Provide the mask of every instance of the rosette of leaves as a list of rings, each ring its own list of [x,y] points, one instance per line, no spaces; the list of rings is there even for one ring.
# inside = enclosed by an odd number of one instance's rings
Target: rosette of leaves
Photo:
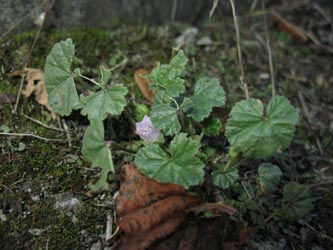
[[[181,76],[184,70],[188,60],[185,55],[183,51],[179,51],[176,56],[172,58],[169,64],[163,64],[157,63],[157,66],[148,77],[151,82],[150,88],[156,93],[162,90],[164,90],[168,96],[176,97],[185,91],[184,80]]]
[[[298,121],[298,114],[296,110],[285,97],[279,96],[275,96],[270,101],[265,112],[264,111],[264,106],[260,100],[252,98],[238,102],[232,109],[226,125],[226,135],[230,143],[234,147],[239,148],[245,157],[264,158],[272,155],[288,147],[294,134],[295,126]]]
[[[196,82],[193,96],[184,98],[179,96],[179,95],[184,93],[185,89],[184,80],[182,77],[182,73],[185,69],[187,59],[181,50],[170,62],[170,64],[158,65],[148,77],[152,81],[151,85],[151,89],[155,91],[156,95],[154,101],[151,112],[151,118],[156,128],[163,129],[166,135],[174,135],[180,132],[181,128],[178,115],[184,112],[198,122],[202,121],[205,118],[209,117],[213,107],[220,107],[224,105],[226,99],[224,91],[217,78],[202,77]]]
[[[289,220],[296,220],[301,218],[311,211],[313,207],[312,200],[309,193],[307,188],[303,185],[293,182],[291,182],[284,186],[283,192],[282,207],[280,211],[281,211],[282,216],[283,216]]]
[[[107,180],[107,174],[113,170],[113,166],[111,152],[108,146],[106,146],[104,139],[104,131],[103,120],[109,115],[119,115],[123,110],[126,104],[125,96],[128,91],[126,87],[121,84],[108,84],[112,73],[103,67],[100,68],[101,78],[99,83],[82,75],[79,68],[72,72],[71,69],[71,64],[73,60],[74,52],[74,47],[71,38],[55,44],[47,58],[45,66],[45,83],[49,98],[49,104],[56,112],[62,115],[69,115],[75,109],[81,108],[81,114],[87,116],[90,121],[90,125],[87,129],[83,139],[83,147],[82,151],[85,158],[91,162],[93,167],[97,167],[101,168],[100,178],[95,185],[90,186],[93,190],[104,189],[108,189]],[[90,81],[97,86],[96,91],[89,91],[87,96],[81,94],[79,97],[75,87],[74,76],[78,76]]]
[[[135,163],[139,170],[146,175],[159,181],[165,183],[175,183],[187,188],[198,184],[203,181],[204,173],[204,163],[195,155],[199,153],[200,143],[197,139],[188,138],[185,133],[180,133],[174,137],[169,146],[166,150],[162,149],[158,144],[151,144],[140,149],[136,155],[135,159]]]

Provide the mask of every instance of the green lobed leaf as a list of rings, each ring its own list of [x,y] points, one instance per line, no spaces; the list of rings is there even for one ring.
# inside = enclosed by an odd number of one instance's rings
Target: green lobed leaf
[[[69,38],[56,44],[55,44],[47,58],[44,71],[45,71],[45,82],[46,88],[48,95],[48,100],[49,104],[55,111],[61,115],[69,115],[72,111],[72,110],[80,108],[80,104],[78,95],[76,90],[74,81],[71,75],[71,65],[74,54],[74,46],[71,39]]]
[[[111,76],[111,71],[103,67],[100,67],[101,77],[101,82],[102,86],[105,86],[108,82]]]
[[[139,150],[137,154],[136,153],[135,163],[140,170],[149,177],[165,183],[175,183],[187,188],[191,186],[199,184],[203,181],[204,173],[204,163],[195,156],[198,152],[200,147],[200,142],[187,137],[186,133],[180,133],[174,137],[170,144],[168,152],[163,151],[160,146],[156,144],[151,144]]]
[[[83,107],[81,111],[82,115],[88,115],[89,120],[97,119],[104,120],[108,113],[112,115],[119,115],[123,110],[126,104],[125,96],[128,92],[127,88],[120,84],[114,84],[107,89],[103,89],[97,92],[89,92],[89,95],[87,96],[80,95],[80,99]]]
[[[213,181],[215,185],[221,188],[226,189],[232,185],[238,178],[239,176],[238,171],[239,170],[235,167],[225,171],[218,169],[213,171],[212,174]]]
[[[219,118],[214,117],[210,117],[206,119],[205,119],[202,124],[203,126],[202,131],[205,135],[210,136],[219,135],[222,125],[222,124]]]
[[[185,91],[184,81],[181,77],[182,72],[185,70],[185,67],[188,60],[185,55],[183,51],[179,51],[175,57],[171,59],[170,64],[162,64],[162,65],[158,63],[157,66],[147,78],[152,81],[151,85],[151,89],[156,93],[160,90],[164,90],[167,95],[174,97],[178,96]]]
[[[108,190],[108,185],[107,181],[108,173],[114,170],[111,152],[110,148],[105,144],[104,137],[104,128],[102,120],[96,119],[98,120],[90,120],[90,126],[87,128],[83,138],[83,142],[82,151],[84,157],[92,163],[92,167],[97,167],[101,168],[100,176],[98,181],[94,184],[89,186],[94,192],[101,189]]]
[[[259,176],[259,182],[261,190],[265,193],[271,193],[275,191],[281,176],[282,176],[282,173],[279,167],[270,163],[263,163],[259,166],[258,170]]]
[[[162,129],[166,135],[173,135],[179,133],[181,129],[181,126],[179,122],[177,113],[178,111],[176,107],[172,107],[174,103],[169,100],[164,91],[160,91],[155,97],[153,107],[152,105],[151,114],[151,119],[153,123],[155,128]]]
[[[313,207],[312,201],[307,188],[306,186],[298,184],[298,183],[293,182],[286,185],[285,185],[283,190],[282,209],[282,215],[283,215],[289,220],[296,220],[301,218],[311,211]]]
[[[203,77],[198,80],[195,85],[195,90],[193,98],[187,98],[182,105],[186,113],[190,116],[195,120],[199,122],[203,120],[204,118],[208,117],[211,112],[213,107],[220,107],[224,105],[226,98],[225,93],[218,79],[216,78]]]
[[[231,145],[240,149],[246,157],[264,158],[272,155],[277,152],[279,152],[288,146],[294,134],[295,126],[298,121],[298,114],[296,110],[285,97],[279,96],[274,96],[268,104],[266,115],[264,113],[264,108],[262,102],[257,99],[251,99],[240,101],[233,107],[226,125],[226,135]]]

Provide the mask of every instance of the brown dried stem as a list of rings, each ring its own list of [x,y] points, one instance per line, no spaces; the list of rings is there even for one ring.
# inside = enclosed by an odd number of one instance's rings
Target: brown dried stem
[[[237,46],[238,55],[240,71],[241,71],[240,81],[242,85],[246,100],[247,99],[249,98],[249,95],[247,83],[244,79],[245,78],[243,66],[242,55],[240,45],[240,34],[235,7],[234,0],[229,0],[231,5],[234,23],[235,31]]]
[[[267,13],[265,8],[265,4],[263,0],[261,0],[261,3],[264,14],[263,16],[264,18],[264,24],[266,40],[266,44],[268,55],[269,64],[271,81],[272,89],[272,96],[274,97],[276,93],[276,88],[274,72],[274,68],[273,64],[272,53],[270,44],[270,40],[268,28],[267,17]]]

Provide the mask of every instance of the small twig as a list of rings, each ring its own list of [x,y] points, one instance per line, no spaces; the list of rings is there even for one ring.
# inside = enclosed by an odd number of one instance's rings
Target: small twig
[[[129,110],[126,106],[124,110],[125,111],[123,111],[125,116],[127,117],[132,125],[133,126],[135,127],[136,126],[136,122],[131,115]]]
[[[46,142],[67,142],[66,140],[60,139],[47,138],[39,136],[34,134],[22,133],[10,133],[0,132],[0,135],[8,136],[12,136],[27,137],[31,137],[42,140]]]
[[[302,91],[298,91],[298,96],[302,106],[303,110],[304,116],[309,123],[312,124],[310,114],[309,116],[309,112],[306,104],[302,93],[300,92]]]
[[[75,74],[80,77],[91,82],[101,88],[104,89],[104,85],[103,87],[101,84],[90,78],[80,74],[78,74],[74,72],[74,74]]]
[[[173,0],[173,2],[171,14],[171,23],[174,23],[176,16],[177,7],[178,3],[178,0]]]
[[[65,131],[68,142],[69,147],[70,147],[72,146],[71,142],[72,140],[69,130],[68,126],[65,120],[63,118],[62,121],[61,119],[64,130]]]
[[[320,187],[320,186],[331,185],[333,184],[333,180],[331,181],[322,182],[311,184],[305,185],[310,189]]]
[[[35,119],[28,116],[23,113],[22,114],[23,116],[29,120],[30,120],[48,129],[54,130],[60,132],[68,132],[69,134],[69,131],[67,130],[60,129],[53,126],[49,126],[45,124],[40,121]]]
[[[220,0],[214,0],[213,6],[209,13],[209,18],[210,20],[218,4],[218,1]]]
[[[264,19],[264,24],[266,40],[266,44],[268,55],[269,65],[271,78],[272,92],[272,96],[274,97],[276,92],[275,85],[274,66],[273,67],[272,53],[270,44],[270,40],[268,27],[266,10],[264,1],[262,0],[261,1],[261,3],[263,11],[265,14],[263,15]]]
[[[109,243],[112,238],[112,232],[113,234],[112,229],[113,219],[111,215],[109,213],[107,216],[106,226],[105,241],[107,243]]]
[[[245,93],[245,98],[248,99],[249,97],[249,95],[247,83],[244,79],[245,79],[244,71],[243,66],[242,55],[240,45],[240,33],[237,18],[234,2],[234,0],[229,0],[231,5],[234,23],[235,29],[236,38],[238,55],[240,71],[241,71],[240,81],[243,87],[244,95]]]
[[[275,216],[279,213],[279,210],[275,210],[272,214],[265,219],[265,223],[267,223]]]
[[[45,21],[47,16],[48,12],[55,2],[55,0],[53,0],[46,8],[45,12],[45,16],[36,34],[32,45],[27,56],[26,57],[24,61],[24,66],[23,71],[27,66],[31,55],[33,50],[36,45]],[[16,113],[19,101],[22,91],[24,80],[24,75],[22,75],[21,84],[20,82],[19,93],[18,91],[16,102],[13,110],[12,113]]]
[[[136,154],[137,152],[133,150],[129,149],[126,149],[128,148],[122,146],[114,141],[107,141],[105,142],[108,146],[109,145],[113,148],[118,149],[127,153],[132,154]]]
[[[250,12],[254,11],[255,7],[256,8],[258,0],[254,0],[251,5],[250,10]]]
[[[16,113],[18,106],[19,101],[21,93],[22,93],[23,85],[25,76],[24,73],[22,73],[21,78],[21,80],[18,93],[17,96],[14,108],[12,111],[12,113],[16,114]],[[27,66],[27,65],[25,62],[24,68],[28,67]]]
[[[128,62],[128,58],[126,57],[124,57],[124,59],[122,61],[111,68],[110,71],[114,71],[115,69],[120,68],[120,71],[122,71],[126,66]]]
[[[48,250],[50,238],[48,238],[47,241],[46,246],[46,250]]]

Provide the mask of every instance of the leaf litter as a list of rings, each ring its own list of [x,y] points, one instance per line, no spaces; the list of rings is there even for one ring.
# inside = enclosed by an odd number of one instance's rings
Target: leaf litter
[[[53,120],[55,120],[57,116],[53,109],[49,104],[48,98],[48,94],[46,90],[44,79],[44,73],[42,70],[33,68],[24,68],[23,73],[25,74],[25,79],[27,83],[25,90],[22,92],[25,97],[30,97],[33,93],[35,96],[35,100],[41,105],[45,106],[45,108],[51,112],[51,116]],[[20,75],[22,72],[18,71],[11,73],[10,76],[13,77]]]
[[[195,249],[193,244],[188,242],[197,242],[198,246],[201,244],[198,240],[201,236],[201,241],[205,238],[214,236],[223,229],[220,225],[230,224],[228,214],[232,214],[236,211],[232,206],[221,203],[213,203],[201,204],[201,199],[199,195],[190,192],[186,192],[184,188],[178,185],[169,183],[160,183],[147,177],[138,171],[134,165],[123,165],[121,172],[121,185],[118,196],[116,198],[116,211],[118,219],[116,223],[119,228],[125,233],[118,243],[118,249],[173,249],[164,247],[170,244],[168,236],[175,232],[172,244],[177,244],[180,249]],[[214,224],[211,217],[210,219],[201,218],[193,213],[199,214],[206,211],[213,211],[219,215]],[[233,226],[238,230],[228,232],[236,233],[236,240],[235,244],[239,245],[238,240],[240,236],[240,227],[234,222],[232,222]],[[201,230],[208,227],[208,231],[216,232],[214,233],[205,232]],[[178,239],[179,235],[183,235],[181,240]],[[178,230],[186,230],[179,234]],[[185,228],[181,226],[185,224]],[[203,228],[202,224],[206,225]]]

